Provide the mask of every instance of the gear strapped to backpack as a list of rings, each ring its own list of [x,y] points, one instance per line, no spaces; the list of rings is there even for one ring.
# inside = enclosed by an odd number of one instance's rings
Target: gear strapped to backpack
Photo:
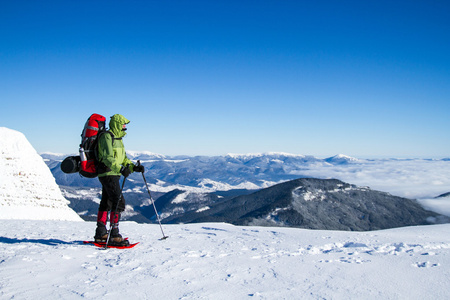
[[[83,176],[89,178],[93,178],[97,177],[99,164],[98,157],[98,140],[101,134],[108,132],[114,138],[113,133],[106,131],[105,124],[106,119],[104,116],[97,114],[92,114],[86,122],[81,135],[81,142],[79,150],[80,155],[67,157],[61,164],[61,170],[65,173],[74,173],[79,172]]]
[[[81,142],[79,151],[80,153],[80,169],[79,173],[84,177],[93,178],[97,176],[98,157],[97,154],[98,137],[105,131],[105,123],[106,119],[104,116],[97,114],[92,114],[88,119],[85,125],[81,135]]]

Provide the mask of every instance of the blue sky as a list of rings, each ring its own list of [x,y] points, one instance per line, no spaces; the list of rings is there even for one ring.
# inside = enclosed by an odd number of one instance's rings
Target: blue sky
[[[450,157],[450,17],[450,4],[445,1],[146,1],[3,1],[0,7],[0,125],[23,132],[38,152],[72,153],[77,151],[83,124],[92,112],[108,116],[119,113],[131,120],[125,142],[127,150],[148,151],[169,155],[219,155],[228,153],[283,152],[329,157],[339,153],[360,157]]]

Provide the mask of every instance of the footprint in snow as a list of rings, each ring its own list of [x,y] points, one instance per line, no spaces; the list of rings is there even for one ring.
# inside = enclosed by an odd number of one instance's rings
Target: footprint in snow
[[[440,266],[439,262],[434,264],[428,261],[425,262],[417,262],[414,264],[413,265],[414,267],[423,268],[427,268],[436,267]]]

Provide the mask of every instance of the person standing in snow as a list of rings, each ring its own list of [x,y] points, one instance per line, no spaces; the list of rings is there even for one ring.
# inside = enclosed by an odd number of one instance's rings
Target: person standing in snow
[[[110,212],[110,216],[111,230],[109,243],[115,245],[128,245],[128,240],[124,240],[119,232],[119,223],[121,212],[125,211],[125,199],[123,197],[119,181],[122,174],[124,179],[133,172],[144,172],[144,166],[140,165],[134,165],[127,157],[122,139],[126,134],[126,126],[130,121],[120,114],[116,114],[111,117],[108,132],[104,133],[99,136],[98,145],[99,174],[98,175],[99,180],[102,185],[102,196],[98,211],[96,232],[94,238],[96,242],[106,242],[108,236],[108,232],[106,227],[108,212]]]

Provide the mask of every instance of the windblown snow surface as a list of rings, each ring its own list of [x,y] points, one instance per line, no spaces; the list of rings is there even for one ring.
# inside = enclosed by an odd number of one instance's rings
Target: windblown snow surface
[[[114,299],[228,299],[448,299],[450,295],[450,224],[402,228],[369,232],[348,232],[309,230],[286,228],[242,227],[219,223],[176,225],[167,225],[162,228],[169,239],[161,241],[162,233],[158,225],[123,222],[120,230],[129,236],[131,240],[141,242],[135,248],[123,250],[113,249],[103,250],[94,246],[82,244],[82,240],[90,240],[94,232],[95,222],[34,221],[2,220],[0,232],[0,299]]]

